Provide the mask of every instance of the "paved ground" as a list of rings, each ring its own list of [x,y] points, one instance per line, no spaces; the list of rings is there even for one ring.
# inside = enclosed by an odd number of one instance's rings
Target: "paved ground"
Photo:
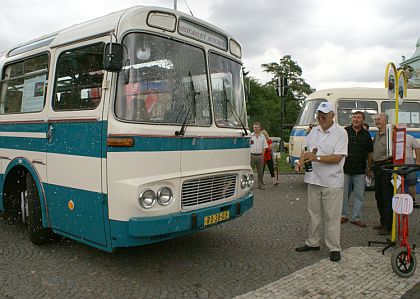
[[[388,251],[384,257],[376,248],[367,248],[367,240],[383,240],[371,227],[377,224],[378,217],[372,192],[368,193],[365,208],[365,219],[369,227],[364,229],[348,223],[342,226],[343,261],[336,264],[328,261],[328,251],[323,245],[320,252],[298,253],[293,249],[302,244],[307,236],[308,218],[306,210],[306,189],[301,175],[282,175],[278,187],[267,186],[266,190],[256,190],[254,208],[242,217],[198,233],[174,240],[137,248],[122,249],[109,254],[67,239],[58,239],[49,245],[40,247],[34,246],[28,241],[23,226],[9,226],[5,220],[0,220],[0,298],[134,298],[231,298],[242,295],[248,298],[259,296],[286,298],[332,298],[337,293],[329,293],[330,287],[339,290],[337,298],[360,298],[364,293],[368,297],[389,295],[393,298],[420,298],[420,284],[414,285],[418,281],[420,269],[412,279],[401,279],[392,273]],[[415,210],[410,219],[411,243],[420,244],[420,210]],[[385,282],[382,292],[376,284]],[[271,291],[264,294],[266,287]],[[296,283],[299,279],[305,283]],[[338,288],[336,282],[343,288]]]
[[[304,268],[274,282],[249,293],[236,297],[237,298],[317,298],[375,298],[379,299],[390,298],[401,298],[408,290],[412,289],[415,284],[420,282],[420,270],[413,274],[410,278],[402,278],[396,277],[390,266],[391,250],[387,251],[383,256],[378,248],[368,247],[352,247],[345,250],[342,254],[342,260],[338,263],[333,263],[326,259]],[[416,296],[420,296],[419,292]]]

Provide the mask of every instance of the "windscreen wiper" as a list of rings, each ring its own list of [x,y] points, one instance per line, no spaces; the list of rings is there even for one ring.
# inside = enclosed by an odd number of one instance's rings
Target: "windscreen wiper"
[[[175,135],[178,136],[184,136],[187,126],[188,120],[189,122],[189,116],[191,109],[191,107],[190,106],[187,112],[186,116],[181,127],[179,131],[175,131]]]
[[[241,128],[242,136],[247,136],[248,134],[247,130],[244,124],[239,116],[235,110],[227,96],[227,93],[224,80],[223,81],[223,94],[224,100],[228,105],[228,106],[232,112],[235,119],[235,120],[241,124]]]
[[[200,92],[196,92],[193,81],[192,75],[190,69],[188,72],[188,76],[190,79],[190,90],[191,99],[191,103],[187,102],[188,109],[187,114],[183,122],[183,124],[180,130],[175,132],[176,137],[177,136],[183,136],[185,133],[189,120],[189,116],[192,109],[194,114],[194,120],[196,117],[196,96],[200,94]],[[177,119],[178,121],[178,116]]]
[[[190,93],[192,97],[192,104],[194,119],[196,118],[196,95],[197,97],[200,93],[201,92],[196,92],[194,85],[194,84],[192,76],[190,69],[188,72],[188,76],[190,79]],[[190,107],[191,109],[191,106]]]

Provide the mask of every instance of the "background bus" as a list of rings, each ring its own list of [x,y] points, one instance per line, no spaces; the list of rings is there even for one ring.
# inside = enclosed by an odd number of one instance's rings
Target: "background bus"
[[[107,251],[122,247],[142,245],[181,236],[238,217],[253,206],[253,178],[249,153],[249,139],[242,76],[241,47],[229,34],[210,24],[180,12],[162,8],[137,6],[68,28],[17,46],[5,52],[0,59],[1,84],[0,89],[0,208],[11,220],[27,223],[29,237],[34,244],[46,243],[53,232]]]
[[[322,90],[312,93],[304,102],[297,120],[296,124],[292,130],[289,141],[289,163],[293,167],[295,161],[299,159],[301,152],[304,147],[305,132],[310,124],[318,124],[316,117],[316,109],[320,103],[326,101],[331,102],[335,110],[335,122],[342,126],[347,126],[351,124],[351,117],[353,112],[362,110],[365,114],[365,122],[369,124],[371,137],[374,137],[377,131],[374,120],[374,116],[380,112],[386,113],[389,118],[389,123],[394,123],[395,113],[395,101],[390,101],[388,97],[388,90],[384,88],[338,88]],[[420,139],[420,90],[416,89],[408,89],[406,98],[403,103],[399,108],[399,123],[407,126],[407,133],[413,135],[415,138]]]

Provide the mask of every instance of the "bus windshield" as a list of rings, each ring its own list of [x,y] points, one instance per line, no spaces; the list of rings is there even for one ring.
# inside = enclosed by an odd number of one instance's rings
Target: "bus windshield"
[[[308,125],[317,123],[316,114],[316,109],[318,108],[319,104],[327,101],[324,99],[319,99],[315,100],[305,101],[304,105],[301,110],[300,114],[298,118],[297,125],[302,126],[308,126]]]
[[[191,125],[206,126],[211,124],[210,102],[208,88],[208,84],[204,51],[193,46],[166,38],[143,33],[130,33],[123,39],[123,44],[126,50],[125,57],[125,66],[119,75],[117,97],[115,107],[115,114],[119,119],[137,122],[156,123],[172,123],[181,124],[185,122]]]
[[[242,68],[240,64],[222,56],[213,53],[209,53],[209,65],[211,77],[212,95],[216,124],[221,127],[232,127],[236,128],[241,127],[241,122],[245,125],[246,117],[246,111],[244,101],[242,73]]]

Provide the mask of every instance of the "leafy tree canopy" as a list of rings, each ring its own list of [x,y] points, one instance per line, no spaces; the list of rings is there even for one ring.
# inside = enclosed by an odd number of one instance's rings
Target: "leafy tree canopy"
[[[301,76],[303,71],[296,61],[292,60],[289,54],[280,59],[280,63],[273,62],[262,65],[264,71],[273,75],[273,79],[265,84],[260,84],[256,79],[247,76],[249,73],[244,73],[248,99],[248,108],[249,122],[250,126],[255,122],[260,122],[263,128],[269,132],[270,136],[281,136],[286,142],[289,138],[291,127],[296,121],[300,108],[300,104],[308,95],[314,91],[305,81]],[[288,80],[288,92],[284,99],[284,114],[283,123],[284,127],[282,132],[280,132],[280,98],[277,94],[277,79],[285,76]]]

